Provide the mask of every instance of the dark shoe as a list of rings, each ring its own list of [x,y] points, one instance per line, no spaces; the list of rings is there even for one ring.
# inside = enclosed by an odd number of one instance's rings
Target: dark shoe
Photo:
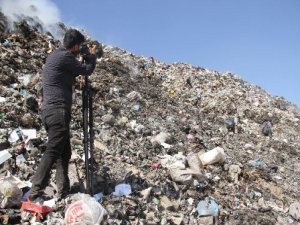
[[[29,195],[28,200],[33,203],[43,204],[43,202],[51,199],[50,197],[44,194],[40,194],[38,195]]]
[[[70,193],[57,193],[56,197],[58,201],[59,201],[66,198],[69,194]]]
[[[41,196],[29,196],[28,199],[29,202],[38,204],[42,205],[44,203],[45,199]]]

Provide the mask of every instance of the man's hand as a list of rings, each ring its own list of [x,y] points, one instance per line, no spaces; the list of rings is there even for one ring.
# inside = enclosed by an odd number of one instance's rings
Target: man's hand
[[[92,46],[89,46],[89,50],[90,54],[91,54],[95,55],[97,52],[97,45],[93,44]]]
[[[94,41],[90,43],[89,46],[89,53],[96,56],[97,58],[101,58],[103,55],[103,49],[102,44],[96,41]]]

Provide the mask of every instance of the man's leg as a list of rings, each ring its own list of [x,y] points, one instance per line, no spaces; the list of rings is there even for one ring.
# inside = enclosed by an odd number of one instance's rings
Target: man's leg
[[[56,164],[56,182],[58,194],[58,197],[61,198],[65,197],[68,193],[69,195],[70,187],[70,181],[68,175],[69,161],[71,157],[71,149],[70,140],[69,138],[65,146],[65,151],[57,161]]]
[[[64,146],[69,138],[69,133],[67,128],[66,130],[66,124],[64,116],[66,114],[60,109],[53,109],[44,111],[42,116],[44,124],[45,124],[48,132],[48,141],[46,150],[40,162],[36,172],[32,180],[32,187],[30,193],[30,199],[33,199],[41,195],[47,185],[49,181],[51,169],[54,163],[61,155],[64,150]]]

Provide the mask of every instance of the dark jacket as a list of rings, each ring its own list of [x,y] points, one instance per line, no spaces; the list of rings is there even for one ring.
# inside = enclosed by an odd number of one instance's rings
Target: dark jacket
[[[61,107],[66,108],[69,110],[71,109],[72,101],[72,87],[74,83],[76,76],[81,75],[90,75],[93,71],[95,67],[96,61],[96,57],[92,56],[86,62],[86,64],[83,64],[77,60],[74,54],[66,49],[62,47],[57,49],[48,56],[45,63],[42,74],[43,101],[41,109],[46,109],[57,108]]]

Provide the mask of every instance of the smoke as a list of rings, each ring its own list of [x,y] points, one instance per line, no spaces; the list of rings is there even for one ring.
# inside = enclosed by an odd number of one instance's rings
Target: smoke
[[[43,32],[49,31],[55,38],[60,39],[61,34],[61,30],[60,30],[58,25],[61,21],[60,14],[58,9],[55,4],[48,0],[0,0],[0,8],[3,13],[8,19],[11,25],[14,24],[11,22],[17,22],[24,19],[31,25],[39,24]]]

